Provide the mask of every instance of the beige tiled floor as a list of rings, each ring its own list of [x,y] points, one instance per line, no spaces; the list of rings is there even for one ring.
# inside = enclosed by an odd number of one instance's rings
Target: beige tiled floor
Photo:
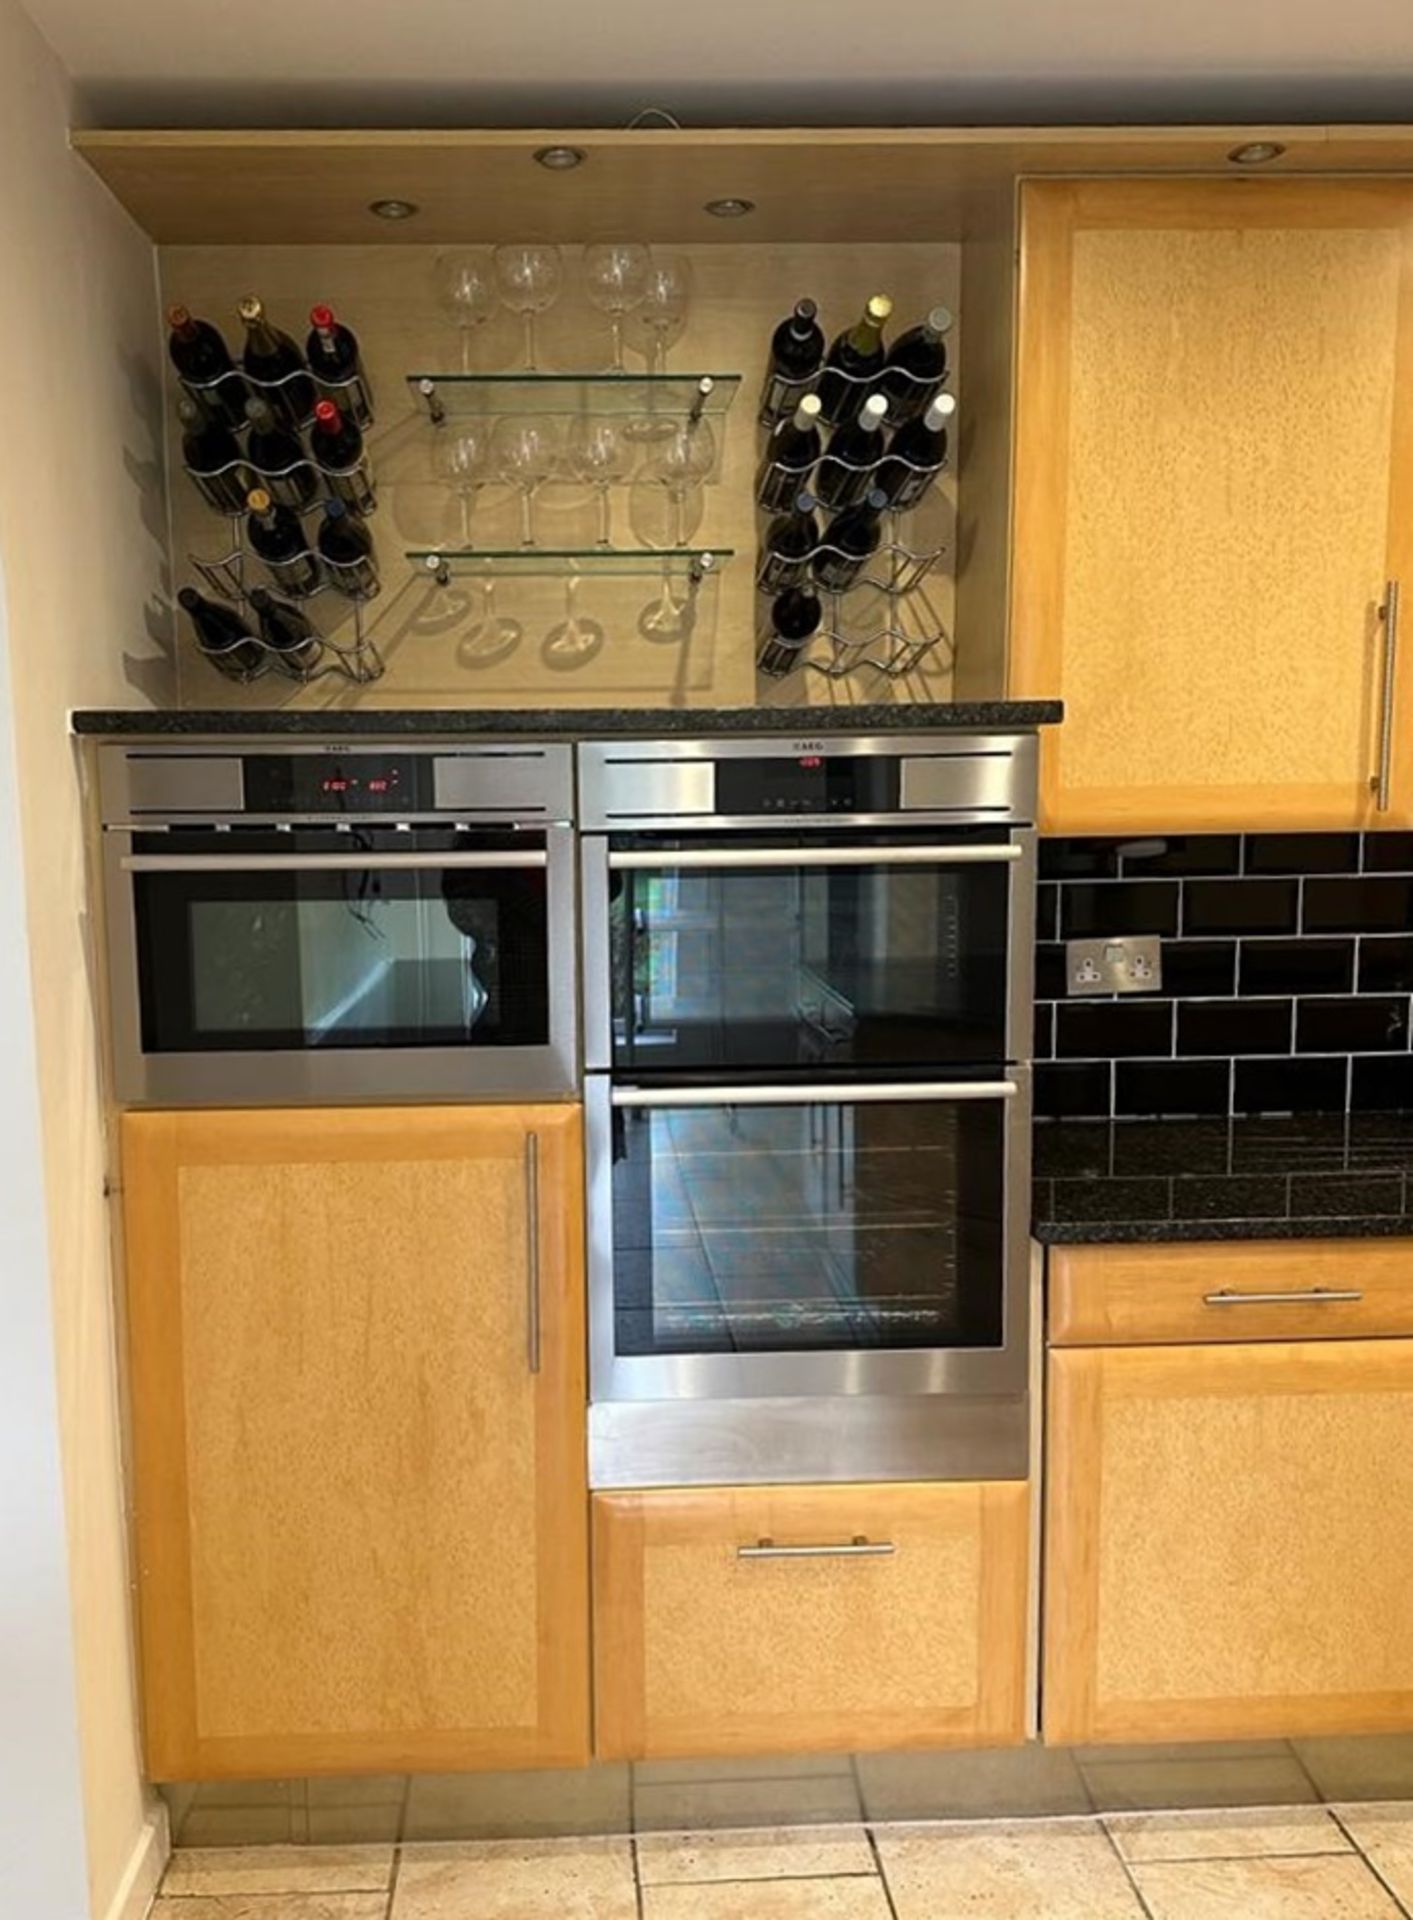
[[[1320,1807],[1303,1805],[1166,1813],[1132,1811],[1054,1819],[827,1825],[675,1833],[639,1831],[636,1837],[449,1842],[404,1839],[399,1846],[267,1846],[178,1849],[152,1920],[1409,1920],[1413,1913],[1413,1802]]]

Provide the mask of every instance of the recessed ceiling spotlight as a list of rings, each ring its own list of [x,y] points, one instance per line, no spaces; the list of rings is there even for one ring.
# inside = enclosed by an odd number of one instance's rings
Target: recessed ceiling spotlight
[[[587,157],[585,150],[569,145],[551,145],[535,150],[533,157],[536,162],[548,170],[557,171],[573,170],[583,164]]]
[[[744,217],[755,211],[756,203],[748,199],[737,197],[725,197],[707,201],[704,210],[714,217],[725,219],[734,219]]]
[[[416,215],[419,209],[417,204],[401,198],[381,198],[369,204],[369,211],[379,218],[391,221],[399,221],[406,220]]]
[[[1281,157],[1287,151],[1282,144],[1266,141],[1255,141],[1238,146],[1230,151],[1227,157],[1231,163],[1246,166],[1262,165]]]

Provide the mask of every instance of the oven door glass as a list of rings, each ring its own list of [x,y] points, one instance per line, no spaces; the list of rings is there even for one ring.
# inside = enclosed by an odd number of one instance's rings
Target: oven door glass
[[[989,1348],[1003,1343],[1006,1098],[908,1099],[889,1088],[883,1097],[810,1101],[805,1093],[763,1105],[674,1090],[615,1089],[611,1111],[613,1357],[811,1353],[884,1349]]]
[[[800,1067],[888,1068],[1007,1059],[1008,929],[1017,843],[994,831],[965,845],[965,858],[931,840],[872,842],[860,835],[803,840],[743,835],[716,844],[682,840],[675,849],[613,841],[608,854],[614,1067],[626,1071],[739,1070],[786,1071]]]
[[[442,828],[403,832],[372,828],[345,832],[179,831],[137,837],[131,862],[143,1052],[148,1054],[323,1049],[545,1046],[549,1038],[550,1006],[545,836]]]

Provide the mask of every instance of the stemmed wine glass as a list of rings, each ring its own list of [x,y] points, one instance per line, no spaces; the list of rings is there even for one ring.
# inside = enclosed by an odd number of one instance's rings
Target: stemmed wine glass
[[[497,246],[494,255],[495,272],[501,298],[506,307],[522,316],[524,329],[526,371],[536,371],[535,316],[553,306],[562,288],[562,261],[559,247],[550,244],[520,243]]]
[[[574,478],[588,483],[597,491],[599,498],[599,522],[598,545],[607,549],[611,544],[610,486],[629,478],[636,457],[623,429],[612,419],[580,414],[570,424],[565,447],[565,469]]]
[[[463,373],[471,369],[471,335],[491,318],[496,306],[496,276],[490,256],[479,251],[457,251],[440,254],[436,262],[436,283],[439,302],[444,310],[455,322],[461,334]]]
[[[623,352],[623,317],[643,300],[647,289],[651,260],[649,249],[643,243],[619,240],[594,243],[584,247],[583,269],[586,291],[590,302],[610,319],[613,343],[612,372],[625,372]]]
[[[536,545],[533,510],[533,493],[557,470],[561,452],[559,423],[548,415],[527,415],[516,418],[503,418],[497,424],[494,435],[494,463],[499,477],[520,492],[522,504],[522,544],[528,547]]]
[[[634,313],[634,331],[643,338],[648,374],[657,375],[666,372],[667,349],[679,340],[684,332],[691,302],[693,279],[691,261],[683,255],[654,256],[649,267],[643,296]]]
[[[461,506],[461,530],[463,547],[470,545],[472,507],[478,490],[495,476],[492,461],[492,432],[488,421],[461,420],[454,427],[448,424],[435,429],[434,466],[437,476],[458,496]]]
[[[599,622],[581,615],[578,610],[578,594],[581,583],[579,574],[571,572],[566,581],[565,604],[565,619],[546,636],[543,651],[546,660],[550,665],[567,667],[586,660],[598,652],[605,642],[604,629]]]
[[[688,494],[700,486],[714,466],[716,454],[715,436],[708,421],[703,418],[678,422],[656,449],[648,470],[649,476],[666,489],[672,507],[671,544],[679,548],[685,541],[685,505]]]

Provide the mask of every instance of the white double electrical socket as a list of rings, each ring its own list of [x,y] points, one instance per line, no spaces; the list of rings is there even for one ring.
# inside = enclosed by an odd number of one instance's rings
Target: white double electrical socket
[[[1066,981],[1068,994],[1073,996],[1152,992],[1162,989],[1161,944],[1159,936],[1131,936],[1066,941]]]

